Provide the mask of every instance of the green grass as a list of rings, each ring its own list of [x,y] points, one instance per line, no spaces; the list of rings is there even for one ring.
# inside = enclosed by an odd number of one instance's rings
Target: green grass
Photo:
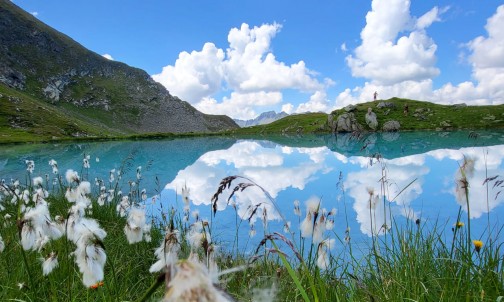
[[[406,99],[396,98],[392,98],[387,100],[381,100],[359,104],[355,104],[357,109],[355,114],[358,121],[365,129],[369,129],[365,122],[365,118],[368,108],[372,108],[377,115],[380,130],[386,121],[395,120],[401,124],[401,130],[450,130],[469,129],[471,130],[504,128],[504,105],[473,106],[459,107],[448,105],[441,105],[428,102]],[[394,104],[395,108],[378,108],[376,107],[382,101]],[[332,112],[332,114],[336,117],[345,112],[343,108]],[[408,115],[404,114],[404,105],[407,104],[409,109]],[[445,125],[441,122],[447,122],[450,126]]]
[[[93,121],[85,121],[76,117],[72,114],[45,102],[40,101],[22,92],[0,85],[0,101],[2,105],[0,108],[0,143],[27,142],[38,142],[69,138],[75,137],[75,135],[103,137],[114,135],[117,136],[120,132],[105,128]]]
[[[386,121],[395,120],[399,122],[402,130],[456,130],[465,129],[470,130],[493,129],[504,129],[504,105],[473,106],[459,107],[448,105],[442,105],[421,101],[397,98],[357,104],[355,114],[357,121],[363,126],[365,131],[370,131],[365,121],[365,115],[370,107],[377,114],[379,131]],[[313,133],[327,133],[331,131],[327,123],[328,115],[323,113],[307,113],[288,116],[269,124],[243,128],[224,132],[225,134],[242,135],[256,135],[271,134],[294,135]],[[377,108],[378,104],[383,101],[394,104],[394,108]],[[346,111],[342,108],[331,112],[335,119]],[[409,114],[404,116],[403,109],[406,103],[409,108]]]

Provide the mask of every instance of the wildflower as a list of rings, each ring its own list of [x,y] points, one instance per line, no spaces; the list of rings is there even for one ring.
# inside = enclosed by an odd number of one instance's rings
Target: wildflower
[[[77,172],[71,169],[70,169],[66,171],[65,176],[66,180],[69,185],[74,182],[78,183],[79,181],[79,177]]]
[[[457,229],[463,227],[464,225],[464,223],[459,221],[454,225]]]
[[[320,207],[320,201],[318,198],[314,197],[313,197],[306,201],[307,211],[312,212],[310,213],[318,214]]]
[[[185,205],[189,205],[190,202],[189,197],[190,189],[185,185],[184,186],[181,190],[182,198]]]
[[[91,289],[96,289],[103,286],[105,284],[103,283],[105,282],[102,281],[98,282],[88,287]]]
[[[469,197],[467,196],[469,184],[468,178],[473,177],[475,160],[469,157],[464,156],[463,163],[457,171],[455,178],[456,187],[455,188],[455,197],[459,203],[466,203]]]
[[[57,162],[53,159],[52,158],[49,162],[49,164],[52,168],[53,174],[58,174],[59,170],[58,172],[58,166]]]
[[[83,159],[83,168],[88,169],[90,168],[90,164],[89,159],[90,161],[90,155],[85,155]]]
[[[104,267],[106,260],[106,256],[102,241],[106,237],[106,233],[94,219],[82,218],[73,226],[74,232],[72,240],[75,243],[77,247],[74,253],[76,257],[75,261],[80,271],[83,275],[83,284],[88,287],[103,280],[104,276]]]
[[[312,235],[313,230],[312,219],[312,213],[309,211],[308,211],[305,218],[302,222],[300,226],[301,232],[301,237],[305,238]]]
[[[289,233],[290,231],[291,226],[291,222],[289,221],[288,221],[284,224],[284,228],[283,229],[285,233]]]
[[[475,250],[479,253],[481,249],[483,246],[483,242],[479,240],[473,240],[473,244],[475,248]]]
[[[294,203],[294,214],[297,216],[301,216],[300,204],[299,200],[295,200]]]
[[[129,198],[128,196],[124,196],[121,198],[121,202],[116,206],[116,212],[122,217],[124,217],[125,216],[127,211],[130,207]]]
[[[27,167],[27,170],[30,174],[33,173],[33,172],[35,165],[33,160],[25,160],[25,163]]]
[[[136,176],[137,180],[140,180],[141,178],[141,171],[142,167],[140,166],[138,166],[136,172]]]
[[[168,273],[173,273],[172,267],[174,266],[178,259],[178,253],[180,249],[180,241],[178,229],[174,231],[168,231],[165,235],[165,237],[161,245],[154,253],[158,260],[150,267],[149,272],[153,273],[161,270],[164,268],[168,268]]]
[[[191,215],[195,221],[198,221],[199,219],[199,210],[195,210],[191,212]]]
[[[39,176],[40,177],[37,177],[33,178],[32,183],[33,181],[33,186],[35,187],[42,186],[43,184],[43,178]]]
[[[331,230],[334,228],[335,223],[334,219],[330,218],[331,219],[326,219],[325,224],[325,226],[326,230],[330,231]]]
[[[124,229],[127,239],[130,244],[136,243],[141,241],[144,236],[144,231],[150,232],[150,225],[146,226],[145,210],[135,207],[129,211],[128,218]]]
[[[147,198],[146,189],[143,189],[141,192],[141,197],[142,201],[145,201]]]
[[[326,228],[325,220],[324,215],[321,215],[317,221],[315,223],[313,230],[313,243],[316,244],[320,243],[323,239],[323,234]]]
[[[32,250],[35,245],[35,243],[37,236],[34,228],[29,221],[25,221],[21,230],[21,243],[23,247],[24,250]]]
[[[19,290],[21,290],[26,287],[25,283],[17,283],[17,288],[18,286]]]
[[[46,276],[52,272],[54,268],[55,268],[58,266],[58,262],[57,255],[55,252],[51,252],[47,258],[42,258],[42,265],[43,275]]]
[[[210,235],[205,227],[209,223],[205,221],[198,221],[193,224],[192,223],[188,236],[187,234],[187,238],[190,244],[193,249],[198,249],[199,247],[208,245],[211,241],[210,239]]]
[[[329,261],[328,257],[327,252],[332,249],[335,243],[335,239],[327,239],[319,243],[317,251],[317,266],[321,269],[327,269],[328,265],[329,265]]]
[[[113,170],[110,170],[109,175],[109,181],[110,183],[114,182],[115,178],[114,174],[116,170],[115,169],[111,169]]]
[[[189,301],[218,301],[223,302],[234,301],[226,293],[216,287],[214,284],[217,278],[216,273],[211,271],[202,263],[193,257],[188,257],[190,258],[177,264],[175,268],[176,273],[169,281],[167,285],[168,289],[164,297],[164,302]]]

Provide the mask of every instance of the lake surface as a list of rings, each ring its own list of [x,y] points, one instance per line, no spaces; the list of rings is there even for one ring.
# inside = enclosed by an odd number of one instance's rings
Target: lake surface
[[[504,179],[504,131],[480,131],[476,132],[436,132],[374,133],[356,137],[351,135],[297,136],[265,136],[258,139],[242,139],[213,137],[134,141],[16,145],[0,146],[0,177],[8,181],[14,177],[24,183],[27,174],[25,160],[33,160],[35,164],[34,176],[52,176],[52,170],[48,163],[52,159],[57,160],[61,175],[68,169],[74,169],[93,183],[96,177],[108,183],[110,169],[122,170],[124,174],[121,180],[123,193],[129,191],[128,181],[136,181],[136,169],[140,165],[142,178],[138,184],[140,190],[145,188],[149,197],[156,196],[154,203],[150,197],[146,202],[150,214],[158,216],[161,208],[165,211],[173,207],[183,215],[183,204],[180,192],[184,186],[188,188],[192,211],[198,209],[200,217],[211,220],[213,236],[228,250],[238,243],[240,251],[252,252],[266,232],[284,232],[284,225],[288,220],[291,232],[299,232],[299,225],[306,212],[306,200],[321,200],[321,208],[335,209],[334,229],[324,233],[324,237],[339,237],[342,241],[349,226],[351,242],[365,249],[372,234],[383,235],[385,225],[390,225],[392,215],[399,224],[419,220],[429,226],[437,223],[444,230],[448,241],[459,210],[462,205],[462,221],[467,221],[466,206],[455,199],[455,175],[465,156],[475,160],[475,172],[469,179],[469,188],[472,234],[473,239],[487,239],[489,224],[493,235],[504,221],[504,194],[499,195],[500,186],[493,187],[495,180]],[[244,176],[233,181],[231,189],[240,182],[258,184],[235,193],[233,198],[227,201],[231,190],[226,190],[219,197],[216,216],[211,214],[211,200],[222,179],[233,175]],[[370,210],[369,190],[380,196],[379,202]],[[90,155],[90,170],[82,169],[82,161],[85,155]],[[300,200],[301,217],[294,215],[294,200]],[[488,186],[484,185],[485,178],[499,176]],[[252,228],[257,235],[248,237]],[[269,199],[261,189],[270,194]],[[255,208],[254,216],[248,219]]]

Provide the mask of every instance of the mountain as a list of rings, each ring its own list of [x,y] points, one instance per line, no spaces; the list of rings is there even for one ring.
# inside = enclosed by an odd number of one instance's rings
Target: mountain
[[[131,67],[123,63],[109,60],[85,48],[67,36],[46,25],[8,0],[0,0],[0,99],[2,103],[0,111],[0,127],[2,135],[36,134],[36,125],[43,127],[41,120],[46,124],[53,121],[45,115],[56,115],[58,124],[53,126],[61,130],[51,134],[56,137],[79,136],[91,136],[163,132],[209,132],[237,128],[236,124],[227,116],[206,115],[198,111],[189,104],[172,95],[160,84],[156,82],[143,70]],[[65,128],[69,122],[72,126],[70,130]]]
[[[234,119],[235,122],[241,127],[246,127],[260,125],[268,124],[287,116],[288,116],[288,114],[284,112],[277,113],[274,111],[269,111],[261,114],[257,117],[255,119],[245,120]]]

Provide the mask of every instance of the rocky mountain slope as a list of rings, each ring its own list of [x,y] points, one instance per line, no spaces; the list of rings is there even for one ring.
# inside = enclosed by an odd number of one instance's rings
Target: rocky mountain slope
[[[274,111],[268,111],[261,114],[257,117],[254,119],[246,120],[234,119],[235,122],[241,127],[246,127],[260,125],[268,124],[275,121],[287,116],[288,116],[288,114],[284,112],[277,113]]]
[[[206,115],[198,111],[189,104],[173,96],[160,84],[154,81],[145,71],[131,67],[123,63],[109,60],[85,48],[67,36],[49,27],[8,0],[0,0],[0,98],[2,104],[10,102],[10,111],[2,105],[4,124],[17,131],[29,132],[34,130],[18,114],[22,109],[13,103],[43,101],[41,106],[60,113],[64,117],[78,124],[94,125],[93,129],[77,128],[74,133],[62,130],[57,136],[80,135],[97,136],[101,133],[122,134],[161,132],[206,132],[237,128],[236,124],[227,116]],[[36,121],[40,110],[34,110],[25,114]],[[4,126],[0,118],[0,127]],[[64,128],[60,124],[55,127]],[[30,110],[28,105],[24,110]],[[51,119],[44,121],[50,123]]]

